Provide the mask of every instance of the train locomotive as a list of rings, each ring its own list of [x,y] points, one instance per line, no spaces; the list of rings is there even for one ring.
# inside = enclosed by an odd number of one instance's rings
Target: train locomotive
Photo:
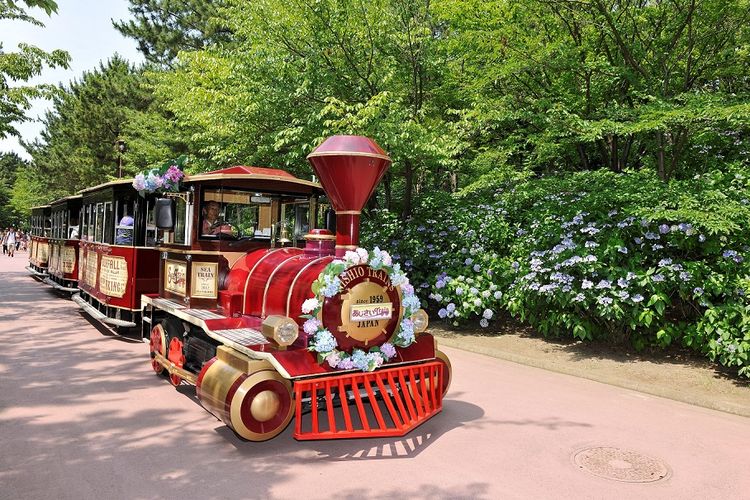
[[[358,136],[333,136],[307,156],[322,185],[298,179],[285,171],[242,166],[186,177],[183,190],[155,201],[155,223],[160,232],[159,292],[142,295],[142,334],[149,339],[152,369],[175,385],[194,384],[199,402],[245,440],[262,441],[276,437],[295,418],[294,435],[297,440],[402,436],[439,412],[451,378],[451,364],[427,331],[428,319],[407,279],[385,251],[358,248],[360,211],[390,165],[391,159],[373,140]],[[336,234],[316,227],[319,196],[326,194],[336,214]]]

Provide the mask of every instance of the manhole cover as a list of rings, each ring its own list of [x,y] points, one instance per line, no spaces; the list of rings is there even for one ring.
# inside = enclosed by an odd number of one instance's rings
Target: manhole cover
[[[637,482],[641,483],[658,481],[666,477],[669,473],[669,469],[665,463],[657,459],[635,452],[612,447],[594,447],[585,449],[576,453],[573,458],[575,463],[579,468],[599,477],[625,482]]]

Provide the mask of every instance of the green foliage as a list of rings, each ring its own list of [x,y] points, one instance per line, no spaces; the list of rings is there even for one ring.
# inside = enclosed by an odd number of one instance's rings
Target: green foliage
[[[139,49],[149,62],[165,65],[171,64],[179,51],[198,50],[216,43],[226,43],[231,41],[231,34],[217,20],[218,11],[223,5],[223,1],[187,0],[130,0],[130,12],[134,19],[123,22],[113,22],[114,27],[125,36],[136,39]]]
[[[13,153],[0,153],[0,227],[4,228],[12,225],[18,227],[24,219],[21,213],[11,204],[11,200],[13,192],[13,187],[18,173],[24,170],[27,166],[26,162],[17,155]]]
[[[47,194],[48,201],[106,181],[116,176],[121,162],[125,176],[131,176],[143,168],[161,161],[166,157],[175,157],[181,148],[178,141],[169,138],[169,122],[159,111],[146,86],[142,70],[135,69],[119,56],[115,56],[96,70],[84,73],[80,80],[74,81],[54,99],[54,111],[48,112],[44,120],[46,127],[39,140],[30,146],[36,180]],[[121,156],[114,146],[118,140],[126,141],[127,149]]]
[[[36,76],[40,75],[45,66],[67,68],[70,58],[66,51],[56,50],[48,53],[28,44],[19,44],[18,52],[5,52],[0,42],[0,138],[19,134],[13,124],[29,120],[24,113],[30,109],[30,101],[35,98],[52,98],[56,93],[56,87],[49,85],[19,85],[19,82],[25,82]],[[31,16],[16,2],[8,0],[0,0],[0,20],[17,20],[39,26],[44,25]],[[23,0],[27,6],[40,8],[50,15],[58,9],[56,3],[51,0]]]
[[[737,159],[737,138],[729,142],[727,135],[743,130],[741,150],[747,150],[749,86],[746,77],[750,51],[750,4],[745,0],[618,2],[595,0],[581,2],[482,0],[435,2],[436,14],[446,25],[442,47],[453,67],[448,73],[471,103],[460,110],[469,125],[466,130],[473,142],[498,151],[512,163],[544,172],[570,168],[609,168],[617,172],[629,167],[653,167],[663,179],[688,176],[714,167],[703,160],[707,152]]]

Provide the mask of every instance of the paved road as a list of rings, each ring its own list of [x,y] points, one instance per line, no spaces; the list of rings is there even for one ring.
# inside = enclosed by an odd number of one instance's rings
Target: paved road
[[[276,439],[263,443],[242,442],[196,402],[191,389],[176,390],[151,372],[145,344],[126,341],[100,332],[78,313],[73,303],[56,297],[47,287],[28,277],[23,269],[25,253],[12,260],[0,255],[0,498],[6,499],[307,498],[408,499],[465,498],[499,499],[528,498],[750,498],[750,419],[731,415],[458,350],[446,349],[453,362],[455,379],[440,414],[404,438],[310,442],[296,442],[291,435],[291,426]],[[628,450],[663,461],[669,468],[669,477],[652,483],[628,483],[597,477],[579,468],[571,456],[582,449],[599,446]],[[622,460],[604,460],[620,471],[630,466]]]

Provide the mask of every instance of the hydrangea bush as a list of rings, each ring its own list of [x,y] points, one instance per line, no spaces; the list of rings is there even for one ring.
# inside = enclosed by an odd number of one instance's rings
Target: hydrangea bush
[[[600,171],[529,180],[510,188],[463,199],[439,195],[423,201],[405,226],[388,212],[376,212],[363,232],[375,241],[387,241],[386,249],[404,258],[419,285],[417,292],[430,303],[433,314],[456,325],[461,321],[474,321],[487,328],[502,309],[530,324],[545,335],[630,342],[637,348],[681,343],[726,366],[735,367],[741,375],[750,376],[750,306],[746,294],[749,289],[750,181],[740,166],[729,166],[724,170],[664,184],[649,172],[629,172],[622,174]]]

